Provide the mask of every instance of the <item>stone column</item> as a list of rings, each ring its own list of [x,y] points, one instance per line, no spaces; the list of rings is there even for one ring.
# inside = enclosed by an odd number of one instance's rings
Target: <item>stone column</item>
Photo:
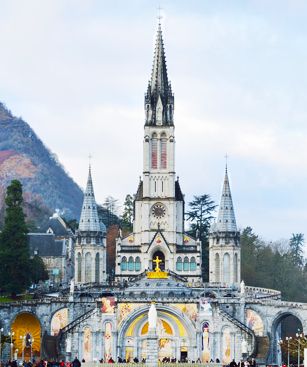
[[[153,367],[157,367],[158,365],[158,337],[155,329],[149,329],[147,337],[147,351],[146,366]]]

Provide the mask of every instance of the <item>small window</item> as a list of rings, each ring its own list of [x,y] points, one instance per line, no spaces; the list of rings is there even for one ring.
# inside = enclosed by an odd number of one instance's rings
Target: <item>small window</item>
[[[183,266],[182,262],[182,258],[180,257],[177,258],[176,266],[176,270],[178,271],[182,271],[183,269],[182,264]]]
[[[123,257],[121,263],[121,269],[122,271],[126,271],[127,269],[127,261],[126,257]]]
[[[189,261],[188,257],[185,257],[184,260],[183,267],[183,271],[189,271]]]
[[[128,266],[128,271],[134,271],[134,261],[132,256],[129,257]]]

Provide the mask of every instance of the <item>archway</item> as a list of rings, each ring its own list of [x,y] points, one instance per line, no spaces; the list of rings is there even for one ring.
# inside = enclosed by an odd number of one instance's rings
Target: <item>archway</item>
[[[154,261],[158,256],[159,260],[163,260],[159,263],[159,266],[161,270],[165,270],[165,256],[162,251],[157,251],[153,254],[152,259],[152,269],[155,269],[156,267],[156,263]]]
[[[158,315],[157,330],[159,341],[159,356],[160,360],[179,360],[185,357],[191,359],[197,359],[196,352],[195,337],[194,339],[195,331],[191,321],[184,316],[178,311],[168,306],[158,306],[157,311]],[[121,358],[125,358],[127,360],[131,360],[136,357],[140,360],[147,357],[148,311],[148,305],[138,309],[131,313],[121,325],[118,337],[119,345],[118,345]]]
[[[288,337],[296,338],[296,333],[300,334],[304,334],[302,323],[298,315],[291,312],[285,312],[278,315],[275,319],[272,325],[272,347],[270,359],[272,363],[276,363],[281,364],[283,361],[287,363],[287,355],[288,353],[286,339]],[[297,363],[297,356],[293,357],[294,356],[289,355],[290,359],[290,363]],[[303,361],[303,357],[301,354],[301,362]],[[282,343],[279,342],[282,340]]]
[[[36,316],[30,313],[25,312],[17,315],[14,321],[12,322],[11,327],[12,332],[14,332],[14,336],[12,350],[13,354],[17,355],[18,358],[28,361],[31,359],[31,355],[34,358],[40,358],[41,340],[41,326],[39,321]]]

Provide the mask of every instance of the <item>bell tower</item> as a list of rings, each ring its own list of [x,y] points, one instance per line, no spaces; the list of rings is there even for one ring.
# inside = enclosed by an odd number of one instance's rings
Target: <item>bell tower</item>
[[[161,25],[159,22],[157,31],[151,76],[146,90],[144,103],[145,119],[143,145],[143,174],[138,187],[134,203],[134,213],[133,232],[125,238],[120,238],[117,244],[116,251],[117,255],[116,272],[117,277],[127,278],[145,271],[155,269],[154,260],[159,261],[159,267],[167,272],[177,272],[193,281],[200,279],[200,242],[193,239],[184,233],[184,199],[175,170],[175,137],[174,114],[174,97],[168,76]]]

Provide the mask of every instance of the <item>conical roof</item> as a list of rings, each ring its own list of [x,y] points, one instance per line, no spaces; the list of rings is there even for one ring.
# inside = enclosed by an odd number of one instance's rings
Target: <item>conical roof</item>
[[[169,91],[169,85],[167,71],[165,54],[162,33],[161,25],[159,22],[156,40],[154,56],[153,65],[150,84],[152,92],[157,92],[163,95],[167,95]]]
[[[91,172],[91,167],[89,167],[89,171],[86,189],[84,193],[84,197],[82,209],[80,218],[79,227],[79,231],[91,231],[95,232],[103,230],[101,224],[99,221],[97,207],[95,199],[92,179]]]
[[[151,77],[148,86],[147,91],[145,94],[145,103],[146,125],[173,125],[174,101],[174,97],[172,93],[171,85],[169,82],[168,78],[165,54],[162,33],[161,25],[159,22],[157,32],[154,55]]]
[[[235,215],[233,205],[230,187],[227,169],[226,167],[225,175],[220,203],[219,208],[217,220],[214,226],[214,231],[225,232],[236,232],[237,230]]]

